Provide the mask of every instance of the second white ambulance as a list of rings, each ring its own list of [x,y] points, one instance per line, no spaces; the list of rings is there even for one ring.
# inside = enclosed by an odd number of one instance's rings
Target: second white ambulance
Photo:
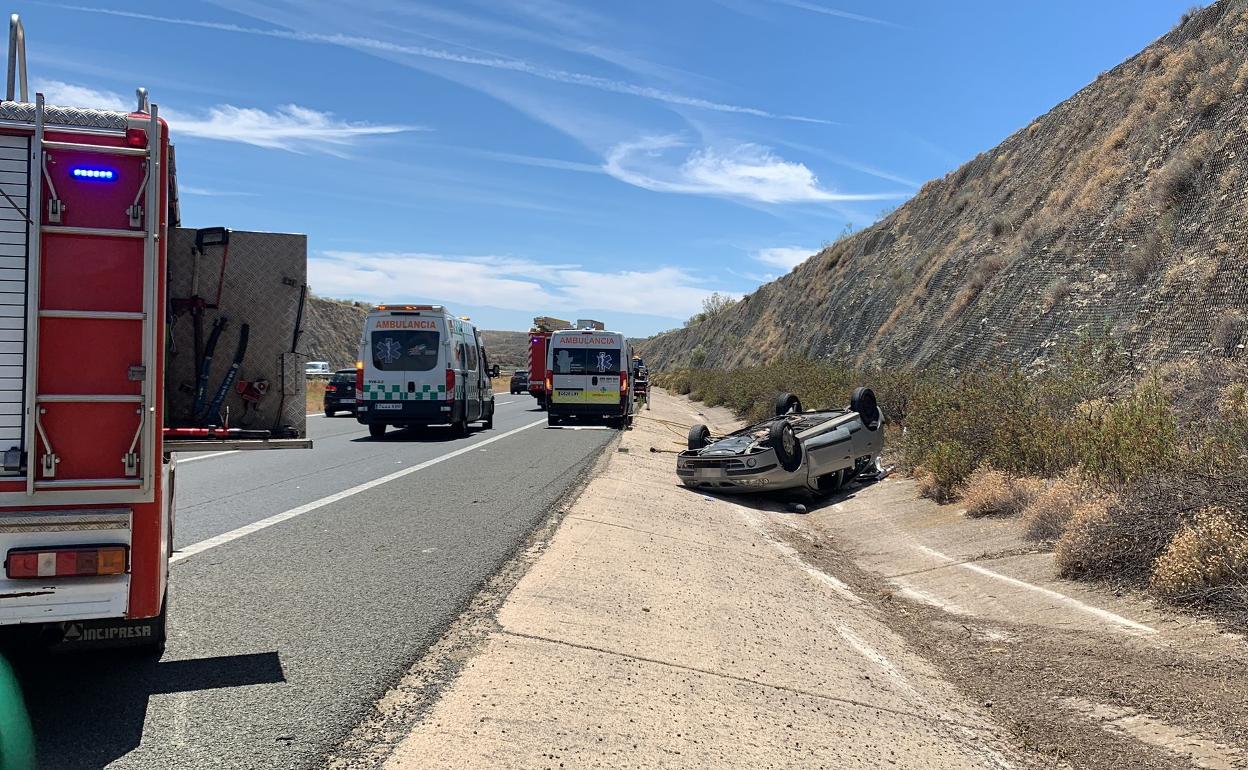
[[[356,377],[357,420],[368,426],[371,437],[380,438],[389,426],[404,428],[449,423],[458,434],[467,436],[469,423],[481,421],[486,429],[492,428],[495,405],[490,376],[497,376],[497,366],[490,366],[478,330],[468,319],[456,317],[440,305],[380,305],[369,313],[365,320]]]
[[[631,347],[622,333],[590,329],[554,332],[549,342],[547,353],[547,391],[550,395],[548,410],[548,424],[554,426],[575,418],[600,419],[619,427],[625,427],[633,416],[633,394],[629,371]]]

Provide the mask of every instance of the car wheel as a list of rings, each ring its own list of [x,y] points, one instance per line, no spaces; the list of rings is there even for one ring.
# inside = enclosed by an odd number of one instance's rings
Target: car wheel
[[[378,439],[384,436],[387,427],[385,424],[377,423],[373,423],[368,426],[370,438]]]
[[[698,450],[707,446],[710,442],[710,432],[708,427],[704,424],[696,424],[690,428],[687,438],[687,446],[689,450]]]
[[[324,413],[326,418],[331,418],[336,415],[336,411],[331,409],[326,408]]]
[[[775,415],[779,416],[792,413],[799,413],[803,410],[800,400],[796,395],[786,392],[778,394],[775,401],[774,410]]]
[[[879,427],[880,415],[875,394],[869,387],[859,387],[852,394],[849,407],[851,411],[858,412],[866,428],[873,431]]]
[[[469,425],[465,414],[463,418],[452,423],[452,430],[455,436],[462,438],[469,436]]]
[[[781,467],[790,472],[796,471],[802,464],[802,447],[791,424],[783,419],[773,422],[769,430],[769,442],[775,453]]]
[[[494,404],[490,402],[487,413],[483,423],[485,429],[493,429],[494,425]]]
[[[547,420],[548,426],[558,426],[562,423],[562,419],[548,412],[547,416]]]

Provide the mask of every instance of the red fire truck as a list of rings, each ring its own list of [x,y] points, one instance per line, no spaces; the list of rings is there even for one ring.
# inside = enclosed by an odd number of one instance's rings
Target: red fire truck
[[[573,325],[567,321],[550,317],[535,317],[529,333],[529,378],[528,390],[538,401],[539,408],[546,409],[548,405],[548,395],[546,391],[546,372],[547,348],[549,340],[554,331],[573,329]]]
[[[167,321],[176,315],[168,298],[170,242],[178,242],[173,152],[166,125],[141,88],[136,109],[130,113],[47,105],[41,93],[27,100],[24,34],[16,15],[11,22],[7,94],[0,106],[0,446],[4,461],[0,473],[0,631],[23,631],[68,646],[125,644],[163,650],[167,609],[165,599],[173,541],[175,460],[172,451],[282,444],[268,439],[297,434],[303,429],[242,431],[222,424],[224,398],[212,401],[223,409],[201,419],[167,413]],[[198,323],[214,307],[208,302],[200,304]],[[235,381],[222,379],[219,389],[232,391]],[[285,445],[308,446],[308,441],[294,440]]]

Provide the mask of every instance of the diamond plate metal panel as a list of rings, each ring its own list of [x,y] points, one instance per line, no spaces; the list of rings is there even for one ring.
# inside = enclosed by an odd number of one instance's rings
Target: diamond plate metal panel
[[[80,108],[64,107],[45,105],[45,123],[51,125],[120,130],[124,131],[127,127],[127,113]],[[0,101],[0,120],[29,123],[33,125],[35,118],[35,103]]]
[[[303,372],[307,357],[302,341],[297,351],[291,352],[302,287],[306,284],[306,235],[265,233],[236,230],[231,232],[219,309],[206,309],[203,322],[205,343],[215,319],[224,317],[228,324],[219,341],[210,369],[208,384],[209,402],[225,376],[234,356],[242,323],[250,324],[249,344],[237,379],[242,381],[269,380],[270,390],[258,403],[245,410],[246,402],[234,388],[225,400],[231,427],[269,429],[289,437],[306,437],[305,377]],[[195,377],[193,322],[190,312],[177,313],[167,339],[166,392],[166,423],[171,426],[192,426]],[[168,295],[176,300],[190,298],[195,270],[194,229],[178,228],[170,232]],[[208,246],[198,262],[198,294],[209,303],[215,302],[222,265],[222,247]]]

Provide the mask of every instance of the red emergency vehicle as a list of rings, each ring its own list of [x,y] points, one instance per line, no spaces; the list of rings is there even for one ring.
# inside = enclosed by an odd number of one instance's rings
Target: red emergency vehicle
[[[564,320],[548,317],[535,317],[529,335],[529,393],[536,398],[541,409],[548,408],[549,399],[546,387],[547,371],[547,349],[550,338],[554,331],[573,329],[572,323]]]
[[[21,628],[62,643],[124,643],[164,649],[168,573],[173,540],[174,462],[165,443],[166,270],[174,180],[167,126],[141,88],[136,109],[131,113],[46,105],[41,93],[27,100],[24,35],[16,15],[12,21],[6,100],[0,103],[0,450],[4,451],[0,479],[0,630]]]

